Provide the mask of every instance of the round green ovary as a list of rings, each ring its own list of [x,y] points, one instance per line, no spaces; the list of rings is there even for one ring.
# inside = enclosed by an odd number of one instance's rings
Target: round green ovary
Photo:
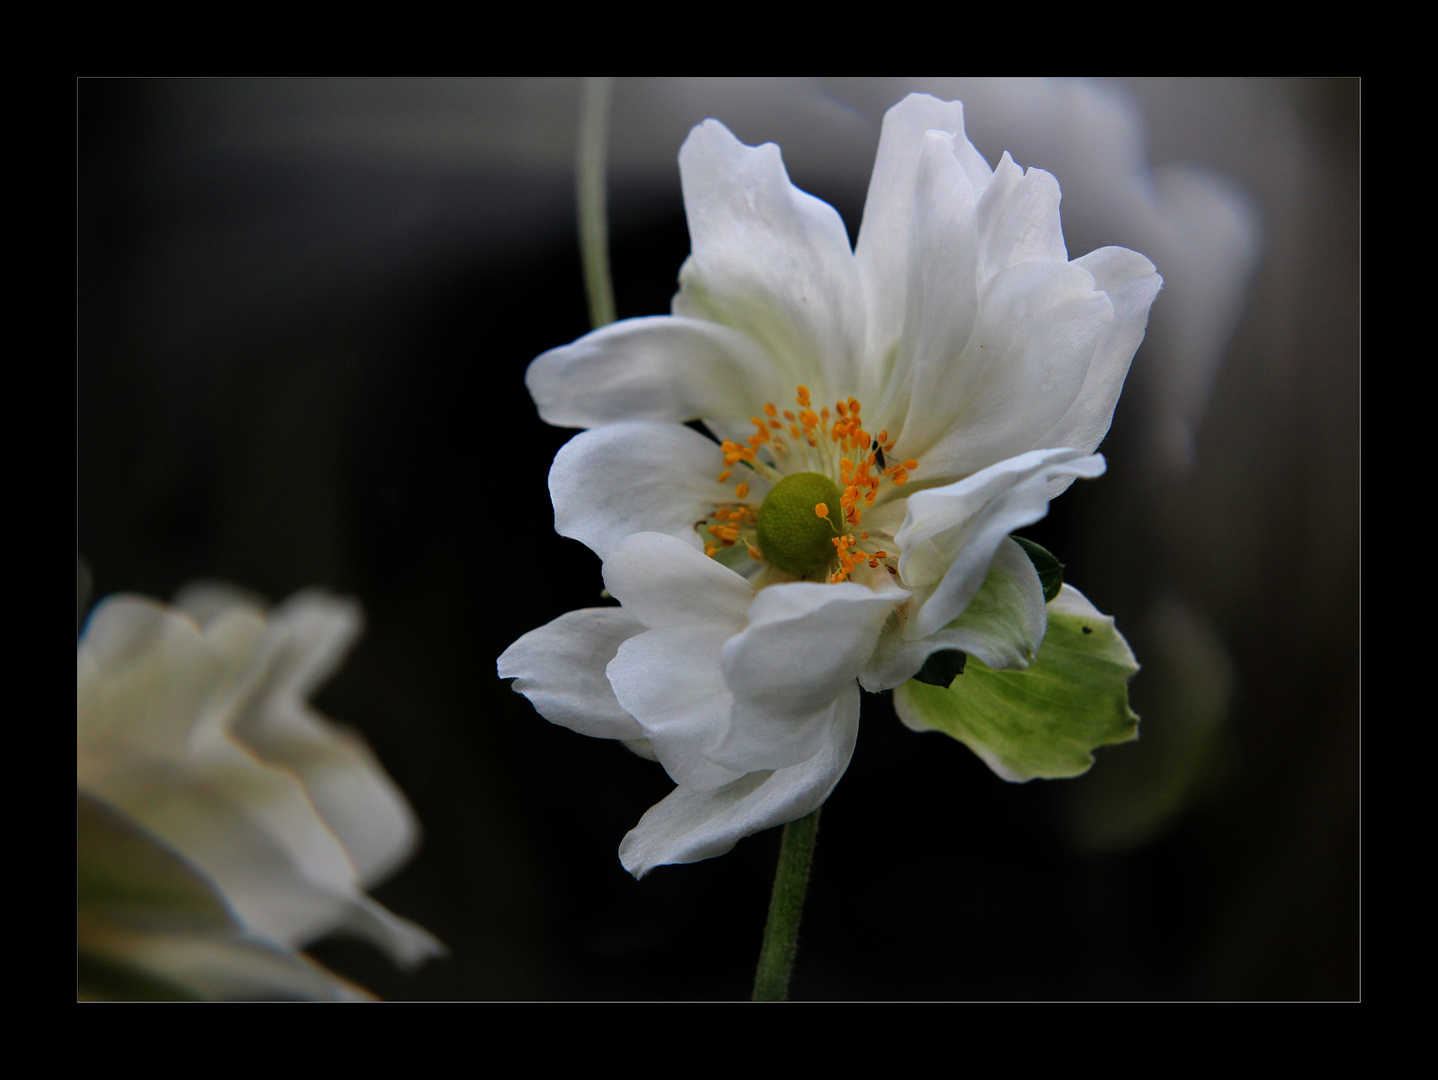
[[[807,577],[828,569],[835,557],[834,538],[842,533],[841,523],[840,490],[832,480],[821,474],[805,472],[787,476],[771,489],[758,511],[757,540],[760,551],[771,564],[795,576]],[[816,516],[815,507],[822,502],[829,509],[827,518]]]

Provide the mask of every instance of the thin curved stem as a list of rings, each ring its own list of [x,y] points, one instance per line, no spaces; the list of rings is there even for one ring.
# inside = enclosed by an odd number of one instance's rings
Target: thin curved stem
[[[778,863],[753,991],[753,1001],[786,1001],[797,945],[797,940],[817,831],[820,809],[784,826]]]
[[[581,96],[577,153],[577,195],[580,245],[591,323],[595,330],[616,320],[616,314],[609,261],[606,210],[606,153],[611,91],[611,80],[606,77],[591,77],[584,80]]]

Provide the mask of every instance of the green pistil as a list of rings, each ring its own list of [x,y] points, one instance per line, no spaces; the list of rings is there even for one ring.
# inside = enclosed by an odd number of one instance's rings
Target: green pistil
[[[841,491],[831,479],[819,473],[806,472],[788,475],[771,489],[758,511],[757,544],[767,561],[784,571],[803,578],[825,572],[835,560],[834,538],[842,534]],[[815,507],[822,504],[827,508],[827,516],[818,516]]]

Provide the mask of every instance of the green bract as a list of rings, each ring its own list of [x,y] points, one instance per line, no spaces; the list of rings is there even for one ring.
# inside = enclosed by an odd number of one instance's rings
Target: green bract
[[[835,558],[834,537],[841,535],[841,491],[829,477],[814,472],[801,472],[787,476],[773,487],[763,501],[758,513],[757,534],[758,547],[768,561],[783,571],[803,578],[825,571]],[[821,503],[827,508],[827,516],[818,516],[815,509]]]
[[[1045,602],[1052,602],[1060,592],[1063,581],[1063,566],[1054,555],[1040,545],[1022,537],[1015,536],[1011,538],[1022,548],[1033,564],[1039,576]]]
[[[1137,661],[1110,618],[1099,613],[1077,590],[1065,585],[1057,598],[1048,605],[1048,628],[1037,654],[1026,670],[993,670],[973,656],[947,689],[912,680],[895,690],[895,707],[904,723],[915,730],[939,730],[963,742],[1004,779],[1020,782],[1035,778],[1065,778],[1079,775],[1091,768],[1094,748],[1136,738],[1138,718],[1128,706],[1127,681],[1138,669]]]

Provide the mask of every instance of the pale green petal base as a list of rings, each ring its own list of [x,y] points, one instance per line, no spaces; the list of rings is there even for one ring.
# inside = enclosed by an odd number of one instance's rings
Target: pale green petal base
[[[963,742],[1004,779],[1020,783],[1035,778],[1066,778],[1084,774],[1092,765],[1094,748],[1136,738],[1138,718],[1128,706],[1127,682],[1140,666],[1111,618],[1100,614],[1078,591],[1067,585],[1048,607],[1048,629],[1035,659],[1026,670],[993,670],[972,656],[964,672],[946,689],[912,680],[895,690],[895,707],[902,721],[913,730],[939,730]]]

